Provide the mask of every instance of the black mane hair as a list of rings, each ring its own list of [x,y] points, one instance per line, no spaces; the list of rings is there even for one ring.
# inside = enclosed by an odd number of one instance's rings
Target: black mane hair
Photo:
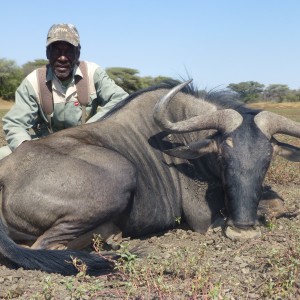
[[[238,94],[234,92],[227,90],[221,90],[213,89],[209,91],[205,90],[198,90],[196,86],[192,83],[184,87],[181,91],[182,92],[195,97],[212,103],[219,107],[222,107],[222,109],[231,108],[237,111],[242,114],[250,114],[255,115],[261,111],[257,109],[252,109],[244,105],[244,103],[240,102]],[[171,79],[150,87],[143,89],[137,91],[131,94],[124,99],[113,107],[108,113],[103,116],[100,120],[107,118],[126,105],[131,101],[136,98],[140,95],[144,93],[153,91],[161,89],[171,89],[184,81],[174,80]]]

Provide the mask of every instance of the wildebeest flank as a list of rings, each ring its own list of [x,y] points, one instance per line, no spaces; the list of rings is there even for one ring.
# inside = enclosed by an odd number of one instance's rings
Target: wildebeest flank
[[[256,226],[258,204],[262,196],[262,184],[273,154],[277,153],[290,160],[300,161],[299,148],[280,143],[272,136],[277,132],[300,137],[300,125],[278,115],[249,109],[233,101],[219,99],[211,101],[200,99],[191,93],[179,91],[186,86],[186,82],[170,90],[166,87],[154,88],[131,95],[122,106],[118,107],[102,121],[62,131],[43,139],[26,143],[0,163],[0,181],[3,193],[2,206],[2,220],[0,228],[0,253],[16,266],[66,274],[73,274],[77,270],[70,262],[70,256],[78,257],[87,264],[89,273],[94,274],[111,267],[111,263],[96,255],[72,250],[46,250],[42,249],[81,248],[93,232],[100,232],[102,236],[109,238],[122,232],[123,236],[139,236],[174,227],[179,216],[183,218],[193,230],[204,232],[218,215],[221,209],[225,208],[227,217],[227,235],[231,238],[255,237],[260,233]],[[32,243],[31,249],[25,249],[11,241]]]

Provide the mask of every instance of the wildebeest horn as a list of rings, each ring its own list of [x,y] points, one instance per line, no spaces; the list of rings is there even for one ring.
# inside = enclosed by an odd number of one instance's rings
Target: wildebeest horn
[[[265,136],[271,139],[274,134],[279,133],[288,135],[300,138],[300,123],[291,120],[285,117],[276,114],[271,112],[263,111],[261,112],[255,116],[254,120],[259,129],[265,134]]]
[[[192,82],[192,79],[189,80],[178,85],[173,88],[162,98],[157,103],[154,108],[153,117],[156,123],[162,128],[167,127],[166,123],[167,124],[172,123],[165,119],[167,118],[166,117],[166,113],[167,107],[169,103],[176,94],[187,85],[191,82]]]
[[[212,113],[208,114],[203,114],[181,121],[174,123],[167,119],[167,108],[170,102],[175,95],[183,88],[193,80],[190,80],[176,86],[167,94],[162,98],[158,102],[155,107],[153,116],[155,121],[161,129],[170,132],[176,132],[181,133],[190,132],[198,130],[212,129],[216,129],[224,133],[233,131],[235,129],[241,124],[243,119],[241,115],[236,111],[232,109],[227,109],[216,111]]]

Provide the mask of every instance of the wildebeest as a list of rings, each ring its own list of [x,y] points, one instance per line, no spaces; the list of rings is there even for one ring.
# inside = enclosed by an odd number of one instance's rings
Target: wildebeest
[[[2,220],[0,224],[0,254],[17,267],[69,274],[76,272],[69,256],[77,257],[87,264],[89,274],[93,274],[110,267],[110,262],[96,255],[70,249],[81,248],[94,232],[100,232],[102,236],[108,238],[122,232],[123,236],[135,237],[168,229],[174,227],[178,218],[182,217],[191,229],[204,233],[222,209],[227,217],[226,235],[232,238],[254,237],[258,235],[257,222],[257,207],[262,198],[263,182],[273,154],[278,154],[289,160],[300,161],[300,148],[281,143],[274,138],[274,134],[279,133],[300,137],[300,124],[269,112],[250,109],[237,102],[219,98],[206,100],[196,97],[187,82],[173,87],[156,87],[133,94],[101,121],[58,132],[46,138],[26,143],[0,163],[0,183],[2,187]],[[30,250],[15,243],[33,242]],[[53,250],[67,246],[68,250]]]

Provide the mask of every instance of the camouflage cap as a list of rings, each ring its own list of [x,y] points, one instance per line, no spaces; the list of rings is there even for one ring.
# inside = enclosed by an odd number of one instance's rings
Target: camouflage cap
[[[52,43],[58,41],[64,41],[69,43],[76,47],[80,44],[80,41],[79,34],[75,26],[71,24],[56,24],[52,25],[48,32],[47,37],[46,47],[47,47]]]

